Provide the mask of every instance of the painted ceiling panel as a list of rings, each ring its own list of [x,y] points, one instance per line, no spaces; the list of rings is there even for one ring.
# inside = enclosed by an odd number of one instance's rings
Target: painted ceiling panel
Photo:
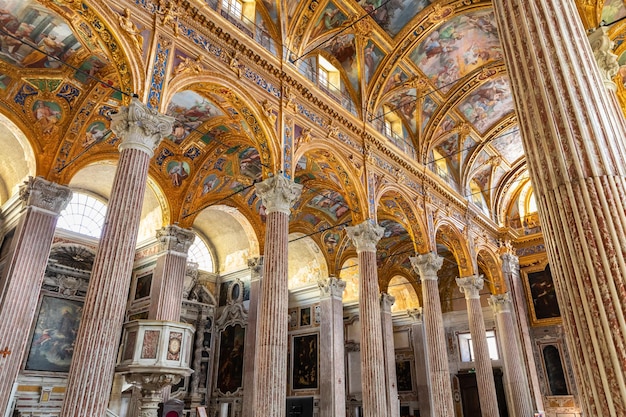
[[[523,150],[521,134],[518,127],[515,126],[491,140],[490,144],[499,152],[506,162],[510,165],[524,156],[524,150]]]
[[[392,0],[388,1],[376,0],[362,0],[358,2],[368,14],[369,13],[382,29],[386,31],[393,39],[418,13],[432,3],[428,0]]]
[[[187,90],[174,95],[167,108],[166,114],[175,118],[176,122],[174,126],[173,133],[167,137],[175,143],[179,144],[191,133],[193,129],[197,129],[205,122],[216,116],[224,115],[223,111],[211,101],[194,91]]]
[[[502,52],[495,24],[493,10],[473,12],[455,17],[445,23],[431,33],[410,55],[411,59],[442,92],[446,93],[462,78],[470,72],[488,63],[502,59]]]
[[[484,133],[504,116],[514,111],[513,104],[513,99],[508,81],[508,77],[503,76],[499,78],[489,81],[473,92],[458,106],[458,109],[480,134]]]

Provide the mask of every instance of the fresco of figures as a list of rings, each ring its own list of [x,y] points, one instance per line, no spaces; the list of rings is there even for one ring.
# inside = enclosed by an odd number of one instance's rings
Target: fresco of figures
[[[342,195],[334,190],[322,190],[307,203],[307,206],[321,211],[325,214],[332,218],[335,222],[350,210]]]
[[[504,158],[509,165],[513,165],[513,163],[524,156],[522,142],[521,133],[518,127],[514,127],[502,133],[489,142]]]
[[[505,76],[489,81],[473,92],[457,107],[469,122],[482,134],[486,132],[489,128],[507,114],[513,112],[513,99],[510,88],[508,77]]]
[[[431,0],[392,0],[388,1],[374,0],[362,0],[358,2],[368,14],[369,12],[374,19],[391,37],[395,37],[412,19],[415,16],[425,8],[431,4]]]
[[[324,10],[320,15],[312,29],[310,37],[313,40],[323,34],[339,27],[345,22],[348,17],[338,9],[333,2],[329,2]]]
[[[625,17],[626,17],[626,7],[623,0],[607,0],[602,10],[601,20],[607,25]]]
[[[455,17],[448,21],[429,34],[411,54],[410,57],[436,86],[446,93],[464,76],[474,70],[490,62],[502,59],[502,51],[494,20],[493,11],[478,11]]]
[[[172,99],[167,108],[167,115],[174,117],[175,121],[172,134],[166,137],[179,145],[192,131],[198,128],[205,122],[214,117],[223,115],[223,112],[213,103],[199,94],[193,91],[187,90],[175,94]]]
[[[82,46],[67,24],[58,17],[47,10],[38,6],[34,1],[0,0],[0,59],[11,64],[26,68],[58,68],[63,64],[58,60],[65,61]]]

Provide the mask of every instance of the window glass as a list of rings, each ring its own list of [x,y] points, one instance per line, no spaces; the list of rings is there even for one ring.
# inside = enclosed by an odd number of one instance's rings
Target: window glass
[[[107,207],[103,202],[87,194],[74,192],[71,200],[67,207],[61,212],[56,227],[88,236],[99,238],[102,232]]]

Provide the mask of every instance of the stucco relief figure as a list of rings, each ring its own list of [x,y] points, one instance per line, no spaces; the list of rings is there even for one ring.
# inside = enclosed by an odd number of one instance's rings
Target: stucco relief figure
[[[143,42],[143,38],[140,31],[131,18],[131,12],[128,7],[124,9],[123,14],[118,16],[118,22],[120,26],[126,33],[130,35],[133,42],[135,46],[139,49],[141,49]]]

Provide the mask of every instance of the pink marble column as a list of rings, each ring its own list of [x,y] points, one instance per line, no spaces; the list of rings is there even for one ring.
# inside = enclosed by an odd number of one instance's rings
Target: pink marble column
[[[407,314],[413,319],[413,323],[411,327],[411,337],[415,361],[416,381],[418,399],[420,414],[426,417],[431,417],[431,392],[429,387],[428,368],[428,352],[425,339],[423,320],[423,310],[420,306],[419,308],[408,310]]]
[[[505,378],[509,386],[511,404],[515,416],[530,416],[534,414],[534,409],[532,405],[530,391],[523,364],[521,352],[519,351],[516,336],[516,329],[511,311],[511,304],[509,300],[509,293],[490,296],[489,302],[493,309],[502,353],[505,373]]]
[[[523,140],[527,163],[535,192],[546,246],[564,323],[583,412],[590,416],[626,416],[626,246],[626,157],[623,143],[626,126],[623,115],[615,106],[615,100],[605,87],[576,7],[575,0],[495,0],[493,4]]]
[[[22,204],[22,211],[13,237],[12,254],[8,256],[7,262],[0,278],[0,288],[4,289],[0,297],[0,350],[9,351],[7,356],[0,355],[0,410],[6,410],[10,399],[12,386],[20,370],[29,338],[29,334],[35,315],[48,258],[59,213],[66,207],[71,198],[72,193],[69,188],[45,180],[39,177],[31,178],[20,187],[20,197]]]
[[[385,293],[381,293],[380,300],[382,329],[383,341],[383,346],[385,358],[386,390],[388,405],[388,410],[387,415],[390,417],[399,417],[400,407],[397,385],[396,364],[391,306],[395,303],[395,297]]]
[[[320,417],[346,417],[345,363],[344,335],[343,318],[343,309],[342,298],[346,282],[334,277],[330,277],[317,282],[320,289],[320,373]]]
[[[121,140],[119,147],[121,152],[105,219],[105,225],[95,259],[69,374],[66,395],[61,413],[62,417],[104,416],[110,393],[132,272],[138,230],[150,159],[161,139],[172,131],[173,118],[161,115],[143,105],[139,100],[133,99],[129,105],[113,116],[111,128]]]
[[[251,273],[250,280],[250,293],[244,350],[245,354],[243,368],[243,392],[242,417],[255,417],[254,403],[255,391],[254,381],[257,368],[255,364],[255,352],[257,340],[257,336],[258,320],[261,290],[261,285],[263,274],[263,256],[248,259],[248,264]]]
[[[385,357],[383,348],[380,303],[379,299],[380,293],[378,282],[376,255],[376,245],[382,236],[385,229],[369,221],[365,221],[359,225],[346,228],[346,232],[356,247],[359,263],[359,316],[361,331],[360,341],[363,413],[363,417],[380,417],[381,412],[387,412],[388,408],[385,379]]]
[[[468,277],[456,279],[457,284],[464,295],[466,300],[469,324],[474,354],[474,360],[481,412],[483,417],[498,417],[499,413],[492,366],[486,336],[486,332],[480,299],[480,291],[482,290],[484,283],[483,277],[479,275],[473,275]]]
[[[439,292],[437,272],[442,266],[443,258],[434,253],[429,253],[410,258],[413,267],[421,278],[423,299],[423,319],[427,346],[431,394],[431,409],[433,417],[454,417],[454,409],[450,375]]]
[[[275,175],[256,185],[256,191],[266,208],[267,217],[266,224],[263,279],[261,285],[261,302],[259,314],[256,351],[256,363],[254,409],[257,416],[268,417],[284,417],[286,413],[287,356],[288,348],[288,241],[290,208],[300,195],[302,186],[280,175]]]
[[[196,236],[191,230],[182,228],[176,225],[170,225],[158,231],[157,236],[160,246],[160,252],[157,258],[156,266],[153,274],[151,292],[151,302],[148,314],[148,319],[153,320],[180,321],[180,314],[184,283],[187,266],[188,250]]]
[[[510,295],[509,299],[512,307],[512,318],[519,337],[519,341],[518,345],[521,356],[526,364],[525,369],[531,395],[531,406],[536,411],[543,411],[543,399],[539,385],[538,370],[533,351],[533,344],[530,333],[530,325],[528,317],[528,308],[526,302],[526,297],[520,275],[519,264],[518,257],[513,254],[511,249],[501,254],[502,266],[503,275]]]

